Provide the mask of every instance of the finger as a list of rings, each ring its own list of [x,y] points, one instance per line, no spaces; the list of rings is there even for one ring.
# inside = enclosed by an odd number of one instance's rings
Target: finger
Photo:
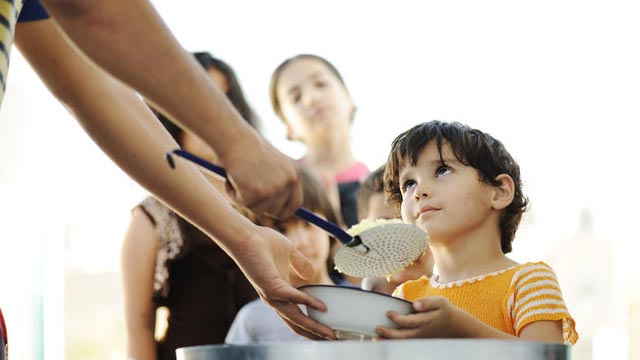
[[[244,203],[244,205],[252,210],[257,213],[263,214],[267,214],[275,217],[282,220],[277,214],[281,213],[285,205],[288,200],[288,193],[282,192],[269,197],[264,196],[257,198],[251,203]],[[241,201],[244,199],[240,199]]]
[[[431,296],[429,297],[421,298],[413,302],[413,308],[418,312],[425,312],[437,310],[443,307],[446,301],[444,297],[440,296]]]
[[[233,186],[230,181],[226,181],[225,184],[226,193],[228,194],[230,198],[234,200],[235,203],[241,204],[239,197],[239,195],[236,190]]]
[[[404,315],[397,313],[393,311],[389,311],[387,314],[388,318],[395,322],[403,328],[415,328],[420,326],[420,324],[424,323],[429,321],[428,317],[428,313],[421,313]]]
[[[325,338],[319,335],[306,330],[303,328],[288,320],[284,318],[282,318],[282,319],[289,328],[294,332],[306,338],[313,340],[326,340]]]
[[[278,290],[277,296],[272,298],[264,297],[264,300],[271,306],[275,308],[277,304],[282,303],[290,303],[304,305],[312,308],[319,311],[324,312],[326,311],[326,305],[321,301],[291,286],[286,287]]]
[[[381,326],[376,327],[376,332],[381,338],[388,339],[404,339],[416,337],[416,335],[412,335],[414,331],[402,329],[395,329],[387,327]]]
[[[303,313],[297,305],[292,303],[278,302],[274,302],[276,303],[270,304],[276,311],[280,317],[284,319],[289,324],[294,325],[291,330],[302,335],[310,333],[325,339],[335,339],[335,335],[332,329],[320,323]]]
[[[315,271],[313,267],[307,258],[296,248],[292,248],[290,259],[290,265],[293,270],[303,279],[308,279],[313,276]]]
[[[287,218],[293,215],[297,209],[301,207],[303,203],[304,199],[303,185],[301,181],[297,181],[294,185],[292,190],[291,190],[289,198],[279,215],[283,219]]]

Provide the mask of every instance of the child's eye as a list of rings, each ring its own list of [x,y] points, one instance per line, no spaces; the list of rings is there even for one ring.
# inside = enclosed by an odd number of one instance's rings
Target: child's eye
[[[437,168],[436,172],[436,176],[438,177],[446,175],[450,173],[451,173],[451,169],[449,166],[445,165],[441,165],[441,166]]]
[[[326,86],[326,82],[321,80],[319,80],[315,82],[315,86],[319,88],[322,88]]]
[[[410,180],[405,180],[402,184],[401,189],[403,193],[407,191],[412,187],[416,185],[416,182],[413,180],[408,179]]]

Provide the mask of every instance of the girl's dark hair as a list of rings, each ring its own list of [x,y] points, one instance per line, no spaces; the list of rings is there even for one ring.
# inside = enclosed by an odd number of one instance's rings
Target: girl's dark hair
[[[259,129],[259,120],[255,113],[249,105],[243,92],[238,79],[233,69],[228,64],[221,60],[213,57],[209,52],[194,52],[192,54],[205,70],[212,68],[221,72],[224,76],[228,85],[227,97],[245,121],[255,128]],[[176,142],[181,145],[183,130],[165,116],[152,107],[151,109]]]
[[[283,61],[274,71],[271,76],[269,88],[270,98],[272,107],[277,116],[284,120],[279,99],[277,95],[277,89],[281,74],[288,65],[293,62],[302,59],[310,59],[318,61],[325,65],[331,73],[335,75],[344,88],[348,90],[348,89],[344,80],[340,73],[334,65],[326,59],[320,56],[312,54],[298,54]],[[352,116],[352,122],[355,115],[356,109],[355,107]]]
[[[511,156],[501,142],[486,133],[457,122],[445,122],[434,120],[416,126],[394,138],[388,159],[384,176],[385,188],[390,203],[398,204],[402,202],[402,198],[399,180],[399,172],[406,164],[415,165],[422,150],[430,141],[435,141],[442,161],[442,147],[445,143],[449,145],[458,161],[477,170],[481,181],[494,186],[501,185],[496,179],[497,175],[506,174],[513,179],[515,186],[514,198],[511,204],[502,211],[500,219],[501,241],[501,247],[504,254],[509,253],[512,249],[512,243],[522,215],[527,209],[529,202],[522,190],[522,183],[519,166]]]
[[[368,175],[362,183],[357,193],[357,203],[359,220],[366,217],[369,211],[369,201],[372,195],[377,194],[384,194],[384,177],[385,165],[382,165]]]

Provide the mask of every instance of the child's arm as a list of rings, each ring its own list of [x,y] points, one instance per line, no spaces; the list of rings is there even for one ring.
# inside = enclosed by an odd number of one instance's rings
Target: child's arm
[[[553,342],[563,342],[562,321],[538,321],[530,324],[523,328],[519,337],[505,333],[484,323],[465,311],[451,304],[446,298],[439,296],[431,296],[414,301],[414,308],[418,313],[407,315],[401,315],[394,312],[389,312],[389,318],[400,325],[402,329],[395,329],[384,327],[377,327],[378,334],[382,337],[392,339],[415,338],[484,338],[507,339],[522,339]]]
[[[134,208],[132,218],[123,242],[121,256],[121,266],[123,285],[126,324],[127,332],[127,352],[129,357],[142,360],[156,359],[156,351],[154,338],[155,322],[155,310],[152,302],[153,292],[154,271],[155,267],[158,241],[155,229],[147,215],[139,208]]]

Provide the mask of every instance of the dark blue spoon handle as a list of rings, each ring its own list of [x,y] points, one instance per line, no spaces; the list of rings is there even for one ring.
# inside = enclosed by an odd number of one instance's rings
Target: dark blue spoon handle
[[[302,219],[311,223],[323,229],[338,239],[343,244],[351,246],[357,245],[361,242],[357,240],[357,244],[352,241],[360,239],[355,239],[337,225],[323,219],[307,209],[301,207],[296,210],[295,215]],[[227,174],[224,168],[213,164],[193,154],[181,149],[176,149],[166,154],[167,161],[172,168],[175,168],[175,164],[173,159],[173,155],[177,155],[213,172],[227,179]]]

